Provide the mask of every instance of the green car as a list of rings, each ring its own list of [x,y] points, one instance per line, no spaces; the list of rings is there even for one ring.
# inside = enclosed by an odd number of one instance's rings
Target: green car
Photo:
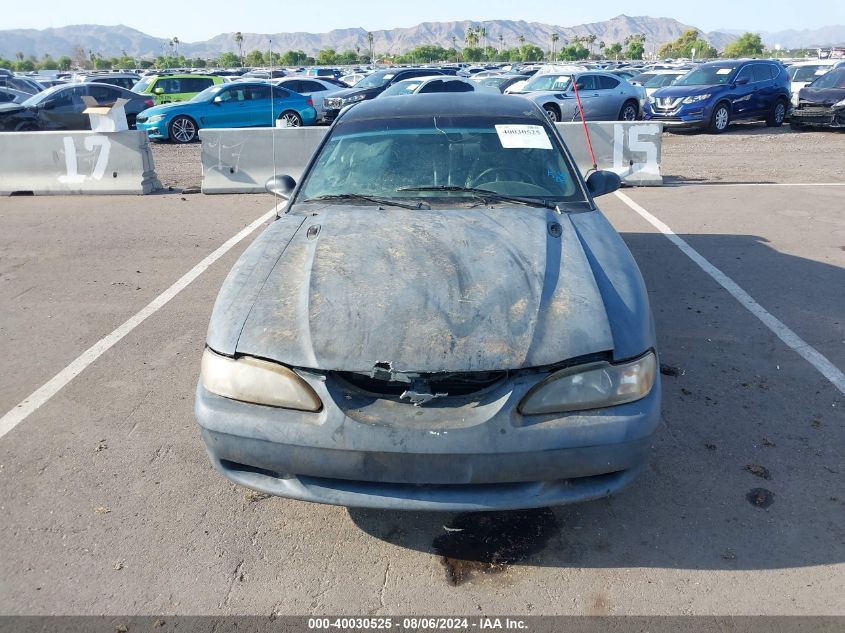
[[[211,86],[224,83],[224,78],[219,76],[191,74],[172,74],[170,75],[153,75],[144,77],[132,88],[133,92],[151,96],[157,105],[174,102],[187,101],[200,92]]]

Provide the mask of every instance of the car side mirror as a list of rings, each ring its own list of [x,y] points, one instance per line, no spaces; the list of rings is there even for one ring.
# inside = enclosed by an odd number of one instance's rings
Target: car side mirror
[[[164,92],[163,88],[155,88],[153,92],[157,95],[161,95],[165,93]]]
[[[586,183],[588,189],[592,197],[597,197],[614,192],[621,187],[621,179],[619,175],[613,172],[605,170],[592,172],[587,178]]]
[[[735,85],[745,85],[749,83],[749,78],[747,77],[744,77],[740,78],[735,81]]]
[[[296,181],[289,175],[277,175],[268,179],[265,184],[265,189],[274,195],[284,200],[288,200],[296,185]]]
[[[212,101],[212,103],[216,104],[220,105],[219,104],[223,103],[223,100],[221,96],[215,96]]]

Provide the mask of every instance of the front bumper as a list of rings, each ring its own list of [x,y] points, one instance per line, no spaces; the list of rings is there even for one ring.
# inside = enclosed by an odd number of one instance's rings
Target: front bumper
[[[318,394],[325,407],[316,414],[247,404],[219,397],[198,386],[194,411],[209,455],[215,468],[236,483],[270,494],[302,500],[355,507],[459,511],[502,510],[566,504],[604,497],[626,486],[646,460],[660,413],[660,378],[648,396],[637,402],[601,410],[542,416],[520,416],[516,406],[537,380],[537,376],[512,379],[485,393],[480,401],[463,405],[445,400],[420,407],[350,392],[348,385],[301,373]]]
[[[710,113],[708,109],[700,106],[692,107],[683,106],[673,109],[669,109],[663,110],[655,108],[649,102],[645,102],[643,106],[643,120],[658,121],[663,122],[665,128],[687,129],[702,128],[706,128],[710,122]]]
[[[803,126],[839,128],[845,127],[845,108],[838,108],[814,106],[816,107],[804,107],[794,108],[790,115],[790,121]]]
[[[148,138],[155,140],[169,140],[169,133],[166,120],[163,120],[155,123],[141,122],[136,122],[136,129],[147,133]]]

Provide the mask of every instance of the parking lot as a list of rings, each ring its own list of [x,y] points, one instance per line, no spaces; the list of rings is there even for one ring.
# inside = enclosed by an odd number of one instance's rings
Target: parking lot
[[[662,188],[626,189],[597,201],[632,250],[649,288],[660,346],[664,392],[662,421],[649,466],[630,488],[611,499],[538,511],[473,515],[406,513],[349,509],[265,497],[233,485],[210,468],[193,416],[194,391],[210,312],[219,287],[237,257],[258,233],[243,228],[270,219],[275,202],[269,195],[190,196],[180,190],[199,184],[198,145],[154,147],[159,178],[173,190],[145,197],[0,197],[0,417],[0,522],[4,543],[0,564],[0,611],[5,614],[312,614],[845,615],[845,376],[845,134],[825,132],[797,133],[741,124],[722,136],[665,135]]]

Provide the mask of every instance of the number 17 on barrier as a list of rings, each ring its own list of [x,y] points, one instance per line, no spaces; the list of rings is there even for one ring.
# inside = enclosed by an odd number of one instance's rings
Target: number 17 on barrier
[[[108,163],[111,143],[108,137],[100,135],[86,136],[83,144],[86,151],[91,153],[99,146],[99,150],[93,170],[90,176],[78,174],[78,164],[77,151],[73,137],[63,137],[65,160],[66,174],[59,176],[59,181],[66,184],[81,183],[90,177],[95,180],[102,180]]]

